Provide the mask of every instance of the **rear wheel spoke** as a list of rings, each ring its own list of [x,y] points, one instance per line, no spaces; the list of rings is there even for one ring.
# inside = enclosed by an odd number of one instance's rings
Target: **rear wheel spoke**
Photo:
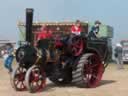
[[[99,65],[100,64],[91,64],[91,68],[93,68],[93,69]]]
[[[90,74],[88,74],[86,75],[87,83],[88,84],[90,84]]]
[[[96,79],[98,79],[96,75],[93,74],[92,77]]]

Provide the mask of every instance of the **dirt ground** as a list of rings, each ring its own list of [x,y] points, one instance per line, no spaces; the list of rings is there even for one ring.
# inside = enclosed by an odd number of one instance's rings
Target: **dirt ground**
[[[110,64],[108,68],[106,70],[103,76],[102,80],[100,84],[97,88],[90,89],[86,88],[78,88],[75,86],[67,86],[61,87],[57,86],[50,82],[48,82],[47,86],[44,91],[37,93],[32,94],[27,91],[21,92],[17,92],[11,87],[9,75],[7,71],[3,66],[3,64],[4,63],[0,62],[0,96],[128,96],[128,67],[127,63],[124,67],[126,68],[123,70],[117,70],[117,66],[114,64]]]

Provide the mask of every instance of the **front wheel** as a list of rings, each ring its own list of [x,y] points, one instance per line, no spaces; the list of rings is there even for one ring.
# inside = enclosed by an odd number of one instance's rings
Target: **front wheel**
[[[46,82],[46,76],[44,70],[39,67],[40,66],[32,65],[34,66],[30,67],[26,74],[25,79],[26,86],[28,90],[28,91],[32,93],[41,91],[45,88]]]
[[[25,82],[23,81],[25,81],[25,77],[26,71],[27,71],[25,67],[18,66],[14,71],[12,74],[11,79],[11,84],[13,88],[17,91],[22,91],[26,90]]]

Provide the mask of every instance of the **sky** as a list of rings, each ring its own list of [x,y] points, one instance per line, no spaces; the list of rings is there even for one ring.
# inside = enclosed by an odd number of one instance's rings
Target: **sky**
[[[34,21],[54,21],[73,20],[79,19],[82,20],[86,20],[92,22],[96,21],[94,20],[99,20],[104,24],[106,24],[112,26],[114,29],[114,35],[113,42],[115,43],[123,39],[128,39],[128,11],[127,13],[128,8],[127,3],[128,5],[128,0],[1,0],[0,3],[0,40],[3,39],[8,39],[13,41],[17,41],[19,37],[18,36],[19,32],[17,24],[18,20],[23,21],[25,20],[25,9],[28,8],[34,8]]]

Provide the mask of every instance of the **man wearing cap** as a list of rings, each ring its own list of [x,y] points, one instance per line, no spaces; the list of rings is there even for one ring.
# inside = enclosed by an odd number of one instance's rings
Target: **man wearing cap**
[[[89,38],[97,38],[97,34],[99,33],[100,28],[98,27],[102,24],[101,23],[100,21],[95,21],[95,25],[91,28],[91,30],[88,35]]]

